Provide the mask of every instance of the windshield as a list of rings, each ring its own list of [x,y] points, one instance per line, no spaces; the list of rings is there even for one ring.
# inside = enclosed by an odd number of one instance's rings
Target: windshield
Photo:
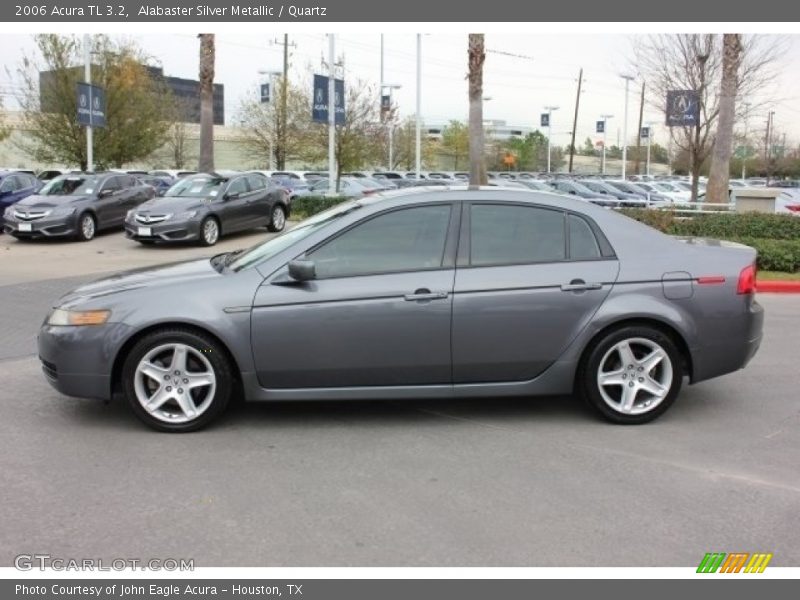
[[[200,176],[181,179],[168,190],[165,195],[167,197],[194,197],[198,198],[218,195],[226,180],[226,178],[209,176]]]
[[[234,261],[230,263],[229,268],[234,271],[238,271],[260,263],[284,250],[296,242],[301,240],[323,227],[343,216],[362,207],[362,204],[352,201],[346,201],[303,221],[295,227],[282,234],[254,246],[237,255]]]
[[[92,176],[71,175],[55,178],[48,183],[40,190],[39,194],[47,196],[62,196],[91,194],[96,191],[101,181],[100,177]]]
[[[580,183],[576,182],[570,182],[574,189],[579,192],[583,193],[587,193],[591,194],[593,190],[591,190],[584,185]]]

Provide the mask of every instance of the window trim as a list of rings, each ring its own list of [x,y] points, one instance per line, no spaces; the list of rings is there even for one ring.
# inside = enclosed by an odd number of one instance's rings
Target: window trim
[[[460,239],[456,264],[456,268],[489,268],[511,266],[556,264],[613,260],[617,260],[617,256],[605,235],[593,219],[581,213],[563,208],[531,203],[527,203],[504,200],[476,200],[472,201],[463,201],[461,224]],[[554,211],[563,213],[565,245],[565,258],[557,260],[508,262],[476,265],[471,264],[471,223],[472,209],[473,205],[501,205]],[[575,216],[584,220],[594,235],[601,255],[595,258],[574,259],[570,257],[568,216]]]
[[[317,277],[314,281],[326,281],[351,278],[419,272],[444,271],[455,269],[455,260],[461,216],[462,212],[459,208],[458,204],[452,201],[436,201],[432,202],[394,207],[368,216],[353,223],[329,237],[321,241],[297,256],[293,260],[304,259],[317,250],[359,226],[377,218],[395,212],[445,205],[450,207],[449,219],[445,234],[445,241],[443,246],[442,259],[439,266],[423,268],[406,269],[386,271],[375,271],[328,277]]]

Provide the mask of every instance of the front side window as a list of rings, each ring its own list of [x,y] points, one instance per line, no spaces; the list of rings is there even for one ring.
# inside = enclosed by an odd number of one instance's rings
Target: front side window
[[[356,226],[308,254],[308,258],[314,261],[317,275],[319,279],[360,275],[432,269],[441,267],[443,260],[451,209],[449,204],[408,208],[382,214]]]
[[[232,181],[227,191],[227,194],[232,195],[238,194],[242,195],[247,193],[248,191],[246,180],[244,177],[240,177]]]
[[[560,261],[566,259],[565,214],[561,211],[525,206],[476,204],[471,206],[470,223],[470,264],[474,266],[504,265]]]
[[[250,190],[254,191],[258,191],[266,189],[267,185],[267,179],[261,176],[257,175],[251,175],[247,177]]]

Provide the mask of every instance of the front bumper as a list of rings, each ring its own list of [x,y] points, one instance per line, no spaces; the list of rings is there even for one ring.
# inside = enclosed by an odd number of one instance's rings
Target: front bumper
[[[39,356],[45,377],[50,384],[62,394],[75,397],[109,400],[112,394],[112,378],[113,362],[119,347],[129,332],[129,326],[119,323],[110,323],[98,326],[52,326],[45,323],[40,330],[37,340]]]
[[[61,216],[49,216],[39,219],[31,221],[24,221],[12,217],[4,219],[3,227],[5,232],[17,238],[28,239],[67,237],[76,235],[77,231],[77,214]]]
[[[139,223],[134,220],[126,220],[124,225],[125,229],[125,234],[128,239],[139,241],[192,241],[200,239],[200,220],[192,219],[193,220],[181,221],[169,220],[153,224],[147,223]]]

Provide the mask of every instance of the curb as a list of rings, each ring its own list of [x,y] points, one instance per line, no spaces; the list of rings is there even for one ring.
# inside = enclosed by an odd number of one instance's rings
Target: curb
[[[756,291],[760,293],[800,293],[800,281],[767,280],[757,280],[756,285]]]

